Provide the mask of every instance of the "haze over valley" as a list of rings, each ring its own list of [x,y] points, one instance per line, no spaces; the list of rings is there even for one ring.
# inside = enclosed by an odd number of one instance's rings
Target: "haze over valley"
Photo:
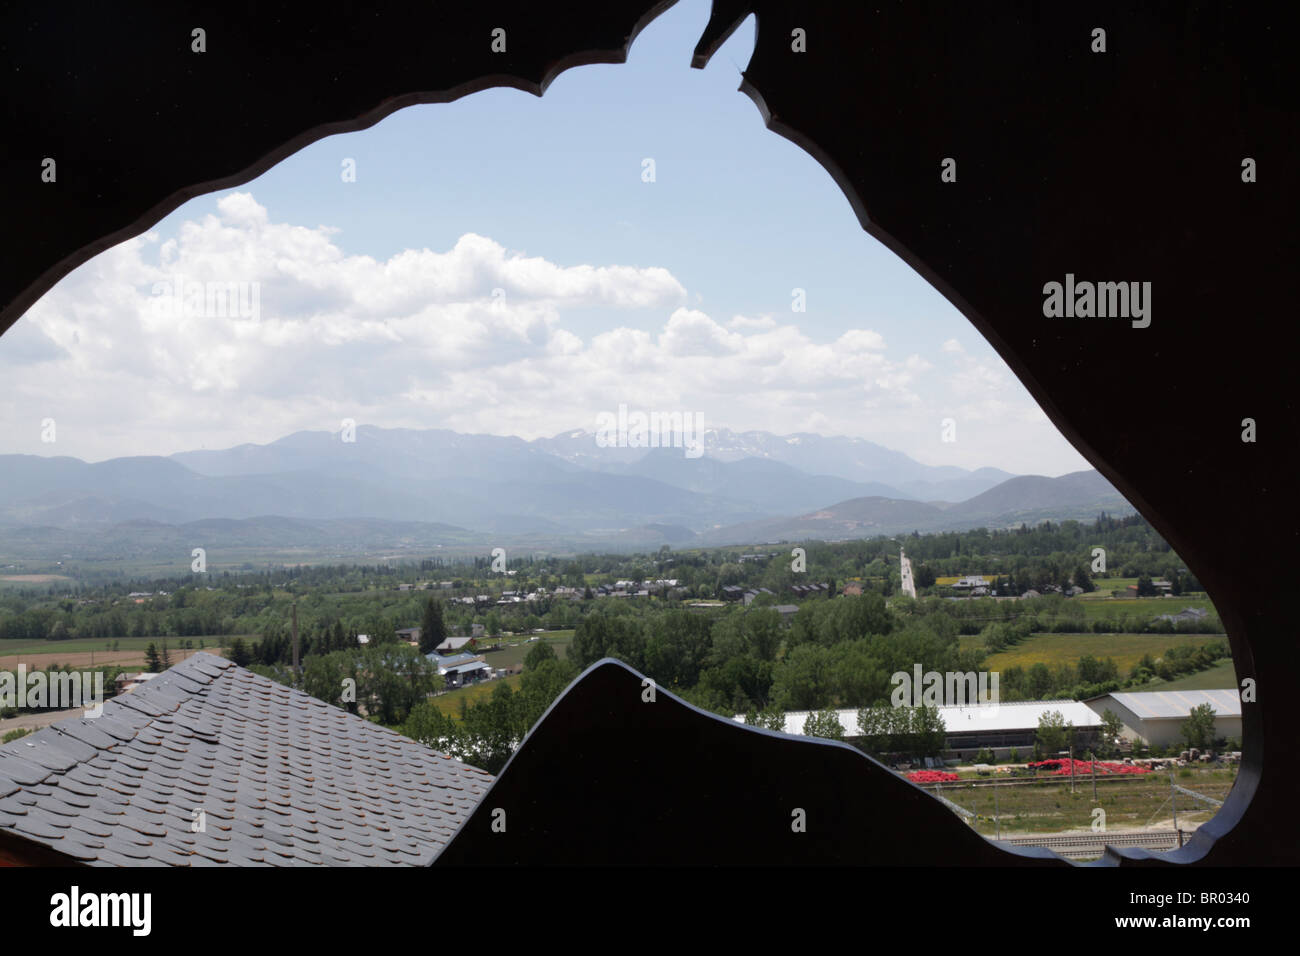
[[[200,539],[207,547],[280,547],[330,551],[509,545],[549,549],[683,547],[804,540],[829,540],[1013,525],[1132,512],[1120,494],[1094,470],[1053,477],[1011,475],[998,469],[924,465],[901,453],[863,439],[706,429],[702,457],[690,458],[679,448],[602,447],[592,432],[578,429],[538,440],[361,425],[352,442],[327,431],[299,431],[269,444],[85,462],[72,457],[0,456],[0,547],[9,559],[36,560],[54,554],[87,557],[117,550],[141,554],[189,547]]]

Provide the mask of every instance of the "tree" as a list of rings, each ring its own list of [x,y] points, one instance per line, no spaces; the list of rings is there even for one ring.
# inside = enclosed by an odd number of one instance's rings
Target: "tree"
[[[682,689],[692,687],[698,683],[701,671],[712,645],[711,623],[707,618],[686,610],[674,610],[657,615],[650,620],[645,645],[645,671],[661,686]]]
[[[862,734],[861,747],[867,752],[881,758],[895,749],[894,730],[897,724],[896,709],[884,704],[861,708],[858,712],[858,723]]]
[[[1073,741],[1073,726],[1071,722],[1067,722],[1060,711],[1051,711],[1042,715],[1039,720],[1035,744],[1035,756],[1040,759],[1054,757],[1069,748]]]
[[[1181,733],[1190,748],[1205,750],[1210,748],[1215,738],[1215,719],[1216,713],[1211,704],[1205,703],[1191,709],[1188,719],[1181,724]]]
[[[302,689],[313,697],[341,707],[351,713],[357,713],[358,707],[356,690],[358,667],[356,658],[360,652],[341,650],[322,655],[314,655],[307,657],[303,664]]]
[[[404,735],[418,741],[435,750],[462,759],[465,751],[462,736],[455,720],[445,714],[431,701],[424,701],[413,707],[401,729]]]
[[[243,638],[235,638],[230,647],[230,660],[240,667],[245,667],[252,661],[252,654]]]
[[[499,773],[526,731],[522,726],[522,702],[507,683],[500,682],[489,698],[466,709],[460,730],[467,751],[466,761],[493,774]]]
[[[1079,564],[1074,571],[1074,584],[1085,592],[1091,592],[1096,590],[1087,567],[1083,564]]]
[[[1138,597],[1156,596],[1157,592],[1152,580],[1149,576],[1139,576],[1136,583],[1137,593]]]
[[[1118,749],[1117,742],[1123,730],[1123,723],[1120,717],[1108,708],[1103,715],[1102,724],[1102,738],[1099,751],[1101,756],[1112,756]]]
[[[357,699],[364,705],[367,716],[377,716],[385,726],[395,726],[404,722],[411,708],[428,697],[433,692],[437,676],[436,667],[415,649],[400,642],[377,647],[369,646],[359,651],[360,664],[357,675]]]
[[[523,666],[526,671],[534,671],[545,661],[559,659],[552,646],[544,642],[537,642],[535,646],[528,651],[523,660]]]
[[[830,707],[823,710],[810,713],[804,724],[803,733],[807,736],[813,736],[842,741],[845,735],[845,730],[838,718],[836,711]]]
[[[1041,699],[1047,696],[1053,685],[1053,681],[1050,670],[1045,663],[1040,661],[1034,663],[1030,668],[1027,675],[1028,691],[1032,698]]]
[[[937,578],[934,570],[927,565],[923,564],[915,568],[914,577],[914,584],[918,589],[922,589],[934,586]]]
[[[828,705],[831,692],[831,654],[829,649],[816,644],[800,644],[792,649],[774,668],[771,694],[774,701],[785,710],[810,710],[819,709]]]
[[[859,709],[858,720],[863,734],[863,749],[874,756],[883,757],[890,754],[901,754],[916,759],[943,754],[946,743],[946,726],[937,707],[921,706],[922,707],[878,705]]]
[[[911,711],[911,731],[913,754],[918,757],[942,755],[946,742],[946,725],[937,707],[922,706],[918,708],[897,708]]]
[[[568,660],[573,661],[578,668],[585,668],[606,656],[617,658],[637,670],[644,672],[645,638],[640,621],[625,615],[617,615],[601,610],[585,616],[580,620],[568,650]]]
[[[520,682],[517,698],[518,704],[518,724],[520,737],[527,733],[563,691],[569,686],[579,673],[577,666],[566,660],[559,659],[553,655],[536,661],[531,666],[527,665]]]
[[[775,707],[769,707],[759,711],[751,711],[746,714],[745,723],[750,726],[754,726],[778,732],[785,732],[785,712]]]
[[[422,654],[427,654],[435,651],[447,638],[447,629],[444,617],[442,602],[431,597],[426,600],[423,613],[419,649]]]
[[[1142,683],[1148,681],[1154,676],[1157,666],[1150,653],[1146,653],[1134,667],[1130,673],[1130,677],[1137,683]]]
[[[161,656],[161,669],[165,670],[170,669],[171,665],[167,641],[164,639],[162,643]]]
[[[163,669],[161,660],[156,645],[151,642],[146,649],[145,656],[147,671],[151,673],[158,673]]]

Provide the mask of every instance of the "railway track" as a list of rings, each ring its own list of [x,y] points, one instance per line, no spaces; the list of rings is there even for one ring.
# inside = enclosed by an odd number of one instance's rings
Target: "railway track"
[[[1172,830],[1154,830],[1150,831],[1126,831],[1011,837],[1003,838],[1000,842],[1018,846],[1046,847],[1068,858],[1083,858],[1100,856],[1106,846],[1121,848],[1138,847],[1157,851],[1174,849],[1179,846],[1179,832]]]
[[[963,789],[980,789],[992,787],[1043,786],[1070,784],[1070,775],[1044,775],[1036,778],[1021,778],[1009,777],[945,782],[942,786],[944,791],[957,791]],[[1132,783],[1145,782],[1149,784],[1154,780],[1159,780],[1162,786],[1167,786],[1168,777],[1156,772],[1156,774],[1125,774],[1097,775],[1096,780],[1099,785],[1111,785],[1123,781]],[[1092,780],[1090,775],[1081,773],[1075,775],[1074,779],[1076,787],[1091,786]],[[927,789],[932,789],[934,784],[926,784]]]

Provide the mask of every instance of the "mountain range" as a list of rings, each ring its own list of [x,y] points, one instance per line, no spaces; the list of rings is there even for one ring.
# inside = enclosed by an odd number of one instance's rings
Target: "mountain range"
[[[544,542],[555,546],[612,548],[851,537],[1014,524],[1132,510],[1095,470],[1053,478],[920,464],[906,455],[862,439],[708,429],[702,436],[703,456],[689,459],[681,448],[601,447],[593,433],[579,430],[537,440],[451,432],[359,426],[354,441],[343,441],[339,433],[302,431],[268,444],[86,462],[70,457],[0,455],[0,541],[33,543],[42,535],[65,549],[81,541],[160,541],[171,536],[320,548],[399,540],[415,547],[490,542]]]

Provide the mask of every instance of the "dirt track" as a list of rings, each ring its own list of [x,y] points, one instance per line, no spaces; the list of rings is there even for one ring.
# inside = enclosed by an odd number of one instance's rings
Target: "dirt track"
[[[84,708],[73,708],[64,710],[48,711],[37,713],[25,713],[13,718],[0,720],[0,739],[7,732],[20,728],[34,731],[70,717],[84,716]]]
[[[42,668],[52,665],[90,666],[92,653],[88,652],[74,653],[62,653],[8,655],[0,657],[0,670],[15,670],[19,661],[30,670]],[[83,708],[73,708],[64,710],[24,713],[12,718],[0,720],[0,736],[9,731],[21,728],[33,731],[70,717],[83,716]],[[143,651],[97,652],[93,653],[95,665],[137,666],[142,670],[145,664]],[[199,651],[169,649],[170,660],[173,665]],[[210,653],[218,653],[217,648],[209,648]]]
[[[143,669],[146,658],[142,649],[129,651],[57,652],[28,653],[0,655],[0,670],[14,670],[20,662],[29,669],[41,669],[56,664],[75,667],[92,666],[138,666]],[[168,648],[170,662],[174,665],[192,654],[197,653],[199,649],[185,650]],[[220,652],[214,647],[205,649],[212,653]]]

